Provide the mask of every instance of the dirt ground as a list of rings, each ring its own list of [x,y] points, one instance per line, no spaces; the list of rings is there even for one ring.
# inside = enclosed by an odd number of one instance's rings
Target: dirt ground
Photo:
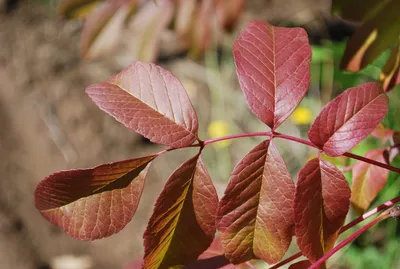
[[[37,183],[47,175],[56,171],[81,167],[90,167],[101,163],[139,156],[159,151],[161,147],[148,144],[138,135],[128,130],[109,116],[102,113],[84,93],[84,89],[88,84],[103,81],[123,68],[113,61],[89,62],[80,61],[78,47],[81,24],[77,22],[67,22],[58,18],[51,9],[37,1],[21,1],[15,10],[7,14],[0,13],[0,210],[0,268],[26,269],[65,268],[81,269],[86,268],[119,268],[142,253],[142,235],[156,198],[170,172],[180,164],[191,152],[174,154],[156,161],[149,175],[140,206],[134,218],[123,231],[109,238],[91,242],[83,242],[72,239],[57,228],[48,223],[33,206],[33,193]],[[294,1],[284,1],[284,5],[277,8],[279,1],[269,1],[254,1],[251,6],[254,12],[246,13],[245,18],[254,17],[279,20],[290,18],[301,21],[318,9],[326,9],[330,1],[302,1],[302,6],[291,5]],[[203,106],[208,97],[200,92],[194,100],[195,106]],[[182,63],[171,63],[171,68],[182,69]],[[201,117],[206,120],[208,115],[206,110]],[[319,7],[312,2],[322,2]],[[265,2],[269,3],[269,8],[265,8]],[[245,107],[243,99],[239,105]]]

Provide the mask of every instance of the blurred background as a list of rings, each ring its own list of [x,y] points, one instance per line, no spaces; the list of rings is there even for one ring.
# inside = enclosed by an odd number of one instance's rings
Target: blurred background
[[[195,152],[189,149],[175,151],[156,160],[149,173],[140,205],[133,219],[123,231],[109,238],[91,242],[76,241],[46,221],[33,206],[33,193],[36,186],[44,177],[56,171],[93,166],[103,163],[155,153],[163,149],[129,130],[96,107],[86,95],[84,89],[90,84],[103,81],[120,71],[136,59],[155,62],[169,70],[182,81],[198,113],[200,136],[203,140],[236,133],[264,131],[268,128],[249,112],[238,83],[231,48],[236,37],[248,21],[255,19],[265,20],[276,26],[300,26],[307,30],[313,49],[311,72],[312,78],[309,93],[287,122],[278,131],[306,139],[309,125],[326,103],[347,88],[364,82],[377,80],[390,54],[388,50],[361,72],[351,73],[339,70],[339,65],[344,53],[347,39],[354,33],[359,25],[345,21],[333,13],[331,0],[289,0],[175,1],[181,6],[158,0],[125,1],[73,0],[0,0],[0,262],[0,268],[64,269],[121,268],[143,253],[142,236],[156,199],[170,173]],[[400,268],[400,226],[393,221],[376,226],[331,260],[335,268]],[[221,197],[234,165],[252,148],[260,142],[262,138],[246,138],[218,143],[205,149],[203,158]],[[280,140],[278,146],[294,177],[306,160],[315,156],[316,151],[302,145]],[[386,188],[381,192],[371,207],[399,195],[400,183],[395,174],[390,174]],[[364,155],[368,150],[382,146],[382,141],[370,136],[352,152]],[[345,170],[354,163],[337,157],[333,162]],[[350,212],[349,219],[357,218],[357,212]],[[256,268],[269,268],[260,262]],[[289,252],[295,253],[294,243]],[[350,181],[352,173],[346,173]]]

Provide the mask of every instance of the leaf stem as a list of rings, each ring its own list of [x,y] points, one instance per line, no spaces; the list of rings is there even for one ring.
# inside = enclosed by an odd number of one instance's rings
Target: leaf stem
[[[377,213],[387,209],[391,207],[395,204],[399,202],[400,202],[400,196],[398,196],[369,211],[361,216],[355,219],[346,225],[342,227],[340,231],[339,230],[339,234],[343,233],[364,220],[376,214]],[[302,256],[302,252],[299,252],[294,254],[286,259],[280,262],[269,268],[270,269],[277,269],[286,264]]]
[[[246,137],[265,136],[275,137],[293,141],[299,143],[321,150],[314,144],[307,140],[295,137],[277,132],[254,132],[250,133],[244,133],[221,137],[204,141],[203,144],[204,146],[221,141],[233,139]],[[399,168],[383,163],[367,158],[349,152],[345,152],[343,156],[362,161],[397,173],[400,174],[400,168]],[[198,144],[190,146],[192,147],[200,145]]]
[[[317,268],[329,258],[334,254],[352,241],[354,240],[367,230],[381,221],[386,219],[390,217],[387,210],[386,212],[382,213],[381,215],[364,226],[362,227],[354,233],[342,241],[327,253],[310,266],[309,269],[315,269]]]
[[[354,159],[362,161],[373,165],[378,166],[397,173],[400,174],[400,168],[399,168],[383,163],[367,158],[348,152],[347,152],[342,155],[353,159]],[[274,132],[274,137],[276,137],[284,139],[289,140],[306,145],[319,149],[318,147],[313,144],[309,141],[299,138],[284,134],[278,133],[279,132]]]
[[[343,154],[344,156],[362,161],[377,166],[381,167],[386,169],[400,174],[400,168],[395,167],[384,163],[378,162],[374,160],[370,159],[348,152]]]
[[[247,137],[266,136],[270,136],[273,134],[270,132],[251,132],[253,133],[248,133],[238,134],[227,136],[217,138],[204,141],[204,146],[208,145],[209,144],[221,141],[233,139]]]

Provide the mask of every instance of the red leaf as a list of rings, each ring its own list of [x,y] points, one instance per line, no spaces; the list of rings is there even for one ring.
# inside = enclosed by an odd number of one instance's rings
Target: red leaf
[[[297,183],[294,203],[295,225],[295,232],[298,245],[302,252],[310,261],[314,262],[332,248],[337,238],[339,231],[343,224],[349,208],[350,190],[347,182],[341,171],[327,161],[321,160],[315,158],[309,161],[299,173]]]
[[[351,199],[352,204],[358,212],[358,213],[362,214],[370,205],[372,201],[376,198],[377,194],[385,187],[389,173],[388,170],[371,164],[359,161],[354,166],[352,170],[353,180],[351,188],[352,192]],[[365,157],[379,162],[386,163],[383,155],[384,150],[380,149],[375,149],[367,152]]]
[[[216,236],[207,250],[205,251],[199,256],[197,261],[190,266],[187,267],[190,269],[194,269],[207,267],[208,268],[231,269],[235,269],[235,266],[228,261],[223,254],[221,239],[219,236]]]
[[[35,191],[35,206],[48,221],[58,226],[74,238],[82,240],[91,240],[106,237],[118,232],[130,221],[138,206],[142,192],[149,164],[157,155],[149,156],[101,165],[91,169],[83,169],[57,172],[47,177],[39,183]]]
[[[237,39],[233,47],[233,52],[240,84],[248,104],[252,112],[261,120],[273,129],[276,129],[292,112],[300,102],[308,90],[310,79],[309,67],[311,59],[311,50],[305,30],[301,28],[291,28],[275,27],[262,21],[254,21],[249,23]]]
[[[234,169],[224,195],[220,202],[218,210],[217,225],[222,241],[226,256],[232,263],[237,264],[256,258],[260,258],[270,263],[274,263],[280,260],[285,253],[290,244],[293,232],[293,214],[294,184],[280,154],[272,142],[264,141],[249,152]]]
[[[304,261],[300,261],[293,264],[289,266],[289,269],[307,269],[312,265],[310,261],[308,260],[302,260]]]
[[[383,141],[382,142],[384,145],[388,140],[392,138],[395,133],[395,131],[384,127],[385,126],[381,123],[371,132],[371,136],[372,136]]]
[[[129,128],[141,134],[153,142],[177,148],[191,145],[197,138],[198,122],[196,113],[185,90],[179,80],[169,72],[162,68],[150,63],[134,62],[120,73],[105,82],[91,85],[85,91],[99,107]]]
[[[218,203],[218,198],[210,177],[199,155],[195,156],[183,164],[171,175],[157,200],[154,210],[144,235],[145,256],[144,261],[144,268],[148,269],[159,268],[180,267],[194,262],[200,254],[204,252],[210,245],[215,235],[215,215]]]
[[[339,156],[351,149],[361,141],[374,130],[384,117],[388,110],[388,98],[378,83],[369,82],[356,87],[350,88],[338,96],[326,105],[314,122],[308,133],[309,138],[313,144],[317,146],[330,156]]]

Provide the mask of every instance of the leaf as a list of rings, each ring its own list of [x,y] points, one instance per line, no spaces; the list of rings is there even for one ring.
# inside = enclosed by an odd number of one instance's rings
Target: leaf
[[[347,182],[341,171],[328,162],[316,158],[309,161],[299,172],[294,201],[295,231],[298,246],[304,255],[312,262],[314,262],[332,248],[337,238],[338,233],[344,222],[347,213],[349,209],[350,190]]]
[[[160,67],[150,63],[135,62],[121,72],[102,83],[90,85],[85,91],[97,105],[104,111],[111,115],[117,120],[122,123],[128,128],[133,130],[144,136],[153,142],[177,148],[190,145],[197,139],[198,125],[197,115],[185,90],[179,80],[168,71]]]
[[[351,202],[353,206],[360,215],[367,209],[368,209],[371,203],[376,197],[381,190],[385,187],[389,174],[389,170],[364,162],[358,161],[354,166],[352,170],[352,178],[353,180],[351,188]],[[375,149],[367,152],[365,157],[385,164],[385,160],[383,155],[384,149]]]
[[[177,9],[175,19],[175,30],[179,37],[182,39],[186,41],[186,43],[190,43],[189,41],[189,37],[194,18],[193,19],[196,9],[196,4],[197,0],[178,0],[177,7]]]
[[[310,261],[308,260],[302,260],[304,261],[300,261],[295,263],[291,265],[290,265],[288,269],[307,269],[312,265]]]
[[[35,191],[35,206],[46,219],[53,224],[58,226],[63,230],[74,238],[82,240],[91,240],[98,239],[109,236],[120,231],[130,221],[138,206],[144,185],[148,164],[158,155],[151,155],[144,157],[106,164],[101,165],[90,169],[81,169],[57,172],[47,177],[39,183]]]
[[[293,214],[294,184],[280,154],[273,143],[269,141],[264,141],[253,149],[239,162],[233,171],[224,196],[221,200],[218,208],[217,227],[221,237],[225,255],[234,265],[256,258],[262,259],[269,263],[276,263],[282,258],[289,246],[293,232]]]
[[[153,2],[145,3],[134,17],[130,26],[133,31],[133,36],[131,44],[130,44],[135,51],[134,55],[136,60],[151,62],[155,61],[158,54],[159,38],[162,31],[167,27],[171,20],[173,15],[174,7],[173,1],[165,0],[161,1],[158,1],[156,6]]]
[[[332,9],[334,12],[338,12],[340,16],[344,19],[356,22],[361,22],[367,20],[380,11],[386,4],[388,2],[393,1],[391,0],[378,1],[374,0],[332,0]]]
[[[214,0],[204,0],[199,3],[199,6],[195,15],[192,30],[191,56],[196,58],[208,47],[210,46],[213,39],[213,28],[215,24],[214,22],[215,18],[215,5]]]
[[[231,28],[235,23],[242,12],[246,1],[244,0],[219,0],[218,2],[217,0],[216,12],[217,20],[220,27],[227,28]]]
[[[372,132],[384,117],[388,110],[388,97],[382,90],[379,84],[371,82],[348,89],[327,104],[320,113],[312,125],[308,133],[308,136],[312,143],[317,146],[330,156],[339,156],[351,149]]]
[[[389,103],[389,109],[387,114],[385,118],[383,119],[382,124],[383,124],[385,128],[390,129],[396,131],[400,131],[400,122],[399,118],[400,110],[400,90],[395,90],[387,93],[390,102]]]
[[[400,44],[399,44],[394,48],[392,49],[389,58],[383,68],[379,78],[379,82],[382,84],[385,91],[388,91],[394,87],[398,84],[400,84]]]
[[[81,35],[80,48],[82,57],[88,60],[97,58],[110,52],[114,48],[118,41],[125,21],[133,7],[130,5],[121,5],[114,1],[108,1],[101,4],[94,12],[90,14],[85,25]]]
[[[100,0],[62,0],[58,6],[58,12],[63,16],[69,19],[79,18],[83,18],[85,17],[93,11],[102,1]]]
[[[382,144],[384,144],[395,135],[395,131],[390,129],[385,128],[383,124],[381,123],[371,132],[371,136],[381,140]]]
[[[235,269],[235,266],[228,261],[223,254],[221,239],[219,236],[216,236],[207,250],[202,253],[198,258],[199,259],[187,268],[190,269],[196,269],[209,268],[230,269]]]
[[[293,111],[303,98],[308,89],[310,81],[310,73],[309,69],[311,58],[311,48],[308,42],[307,34],[303,28],[290,28],[276,27],[262,21],[252,21],[246,27],[237,39],[233,47],[233,52],[239,81],[247,102],[252,112],[261,120],[273,129],[276,129],[284,120],[288,118]]]
[[[395,45],[399,44],[400,24],[400,16],[398,16],[398,10],[400,10],[400,1],[396,0],[391,0],[374,15],[361,26],[349,40],[341,63],[341,68],[354,72],[358,71],[374,61],[379,55],[387,49]]]
[[[153,212],[144,235],[145,256],[144,259],[144,268],[148,269],[159,268],[180,268],[195,261],[199,255],[205,251],[210,245],[215,235],[215,216],[218,203],[218,199],[217,194],[210,177],[203,163],[199,154],[184,163],[176,170],[171,175],[158,198]]]

